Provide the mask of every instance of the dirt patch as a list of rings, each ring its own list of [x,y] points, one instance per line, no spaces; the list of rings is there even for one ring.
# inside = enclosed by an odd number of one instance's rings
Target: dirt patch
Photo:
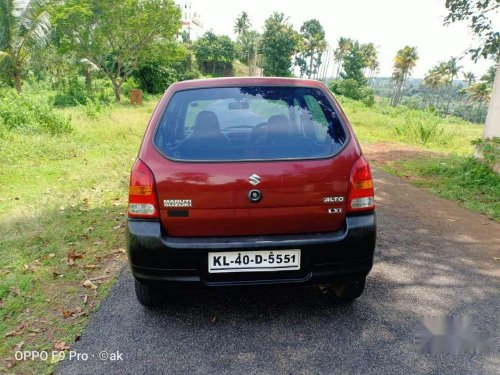
[[[369,161],[372,163],[380,165],[388,165],[396,161],[412,159],[427,158],[431,157],[431,158],[443,156],[445,154],[439,152],[424,150],[415,146],[386,142],[380,142],[382,143],[369,144],[363,145],[363,151]]]

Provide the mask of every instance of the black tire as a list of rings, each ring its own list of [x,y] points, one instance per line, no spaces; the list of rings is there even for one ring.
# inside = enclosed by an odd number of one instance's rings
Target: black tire
[[[344,281],[333,285],[333,290],[338,300],[348,302],[352,301],[360,297],[364,290],[366,282],[366,277],[362,277],[356,279]]]
[[[157,287],[150,285],[144,284],[136,280],[135,281],[135,288],[136,296],[139,302],[144,306],[150,308],[157,307],[163,302],[164,298],[164,294],[162,290]]]

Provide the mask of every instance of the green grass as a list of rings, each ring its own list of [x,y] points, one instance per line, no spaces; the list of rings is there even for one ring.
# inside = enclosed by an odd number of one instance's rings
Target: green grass
[[[145,128],[156,102],[148,102],[142,107],[119,106],[109,113],[92,120],[85,116],[82,109],[63,110],[72,116],[74,132],[60,136],[40,135],[24,135],[13,132],[4,133],[0,141],[1,156],[0,163],[0,290],[0,371],[28,373],[48,373],[52,367],[48,364],[37,361],[16,362],[9,370],[15,346],[23,342],[22,350],[53,350],[54,341],[62,341],[71,344],[88,319],[88,315],[105,295],[118,269],[126,260],[120,249],[124,247],[124,229],[129,171],[134,160]],[[81,285],[86,278],[107,277],[93,283],[99,286],[95,292]],[[72,266],[68,265],[67,255],[70,250],[83,256]],[[18,329],[22,334],[4,338],[5,334]],[[74,311],[76,316],[64,318],[62,311]]]
[[[369,145],[384,142],[401,145],[401,150],[410,145],[417,151],[410,155],[402,153],[393,160],[377,165],[387,171],[400,176],[409,176],[411,183],[441,197],[454,201],[471,210],[479,212],[495,220],[500,221],[500,180],[498,175],[485,165],[472,158],[474,147],[471,142],[481,137],[483,126],[471,123],[455,117],[442,118],[432,113],[400,107],[395,108],[379,103],[370,108],[360,102],[341,97],[339,99],[352,125],[361,144],[369,150]],[[420,156],[417,150],[422,150]],[[433,151],[432,155],[428,151]]]
[[[430,112],[410,109],[403,106],[394,108],[384,104],[377,103],[372,107],[365,106],[362,102],[356,101],[343,97],[338,97],[354,129],[359,140],[363,144],[371,144],[381,142],[396,142],[414,145],[423,149],[460,155],[471,155],[474,149],[470,141],[481,137],[482,126],[465,121],[456,117],[442,118]],[[412,133],[418,133],[421,128],[426,130],[435,126],[439,134],[442,129],[442,134],[428,140],[427,143],[423,143],[419,137]],[[397,134],[403,128],[403,135]]]
[[[387,168],[394,173],[401,176],[411,176],[414,184],[442,197],[459,203],[469,209],[485,214],[496,221],[500,221],[500,176],[484,164],[471,157],[455,157],[421,158],[397,161],[391,164]]]
[[[156,103],[154,99],[140,107],[116,106],[93,119],[89,118],[84,107],[61,110],[72,118],[73,131],[69,134],[53,136],[47,134],[35,135],[4,132],[0,138],[0,326],[0,372],[33,373],[50,373],[52,365],[36,361],[12,362],[15,347],[23,343],[22,350],[53,350],[55,341],[63,341],[70,345],[81,332],[90,314],[104,297],[125,258],[121,250],[124,246],[124,229],[129,171],[134,160],[145,128]],[[409,143],[423,149],[447,153],[451,156],[444,161],[440,159],[397,160],[388,167],[393,173],[414,175],[418,184],[446,198],[458,201],[470,208],[484,212],[498,219],[498,179],[464,156],[472,153],[471,140],[480,137],[481,127],[454,118],[442,119],[432,114],[400,108],[393,108],[378,104],[370,109],[361,103],[340,98],[362,144],[385,142]],[[423,144],[412,135],[398,135],[396,129],[405,124],[415,127],[428,122],[443,128],[443,134]],[[94,291],[81,286],[86,278],[96,278],[107,277],[94,282],[99,287]],[[67,256],[70,251],[83,256],[68,265]],[[17,330],[20,334],[4,338],[4,334]],[[73,317],[64,317],[63,312],[75,312]]]

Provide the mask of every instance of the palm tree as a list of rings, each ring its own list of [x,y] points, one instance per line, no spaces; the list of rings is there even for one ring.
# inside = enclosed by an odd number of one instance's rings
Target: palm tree
[[[250,29],[251,25],[250,19],[248,13],[244,10],[236,20],[234,26],[234,31],[239,37]]]
[[[50,36],[51,27],[48,13],[42,8],[45,4],[45,0],[0,0],[0,71],[14,81],[15,87],[18,92],[22,92],[22,86],[21,79],[27,63],[34,51],[46,45]]]
[[[492,87],[486,82],[482,81],[481,82],[473,83],[467,90],[469,94],[470,99],[478,103],[477,113],[481,116],[479,109],[481,106],[487,104],[490,100],[492,91]],[[479,122],[483,119],[479,118],[478,117],[477,122]]]
[[[425,77],[423,83],[423,85],[429,88],[432,94],[431,95],[430,105],[434,105],[436,108],[439,104],[439,92],[441,88],[445,85],[446,79],[440,65],[438,65],[429,70],[429,71]],[[436,98],[436,102],[433,101],[433,96]]]
[[[445,113],[448,114],[450,106],[453,96],[453,82],[456,77],[458,77],[459,72],[461,71],[462,67],[457,64],[459,60],[455,57],[451,57],[449,61],[445,63],[444,70],[446,71],[448,80],[446,83],[448,94],[448,99],[446,104]]]
[[[334,52],[334,60],[337,64],[337,69],[336,78],[338,78],[340,74],[342,67],[344,56],[346,55],[352,44],[352,40],[349,38],[340,37],[337,48]]]
[[[362,46],[363,52],[365,55],[366,62],[367,68],[369,72],[368,77],[367,76],[369,82],[371,81],[372,77],[376,71],[379,67],[378,54],[377,50],[373,43],[369,43],[367,44],[363,44]]]
[[[302,48],[303,54],[302,58],[304,61],[309,59],[308,66],[305,70],[309,78],[316,74],[321,64],[321,57],[326,48],[327,44],[325,40],[325,33],[323,28],[319,21],[315,19],[305,21],[300,30],[302,38]]]
[[[464,80],[467,82],[468,86],[475,82],[476,78],[475,74],[472,72],[464,72],[463,75]]]
[[[406,80],[415,66],[418,59],[417,47],[405,46],[404,48],[398,51],[396,57],[394,58],[393,77],[395,84],[394,94],[391,103],[394,107],[400,104],[402,93]]]

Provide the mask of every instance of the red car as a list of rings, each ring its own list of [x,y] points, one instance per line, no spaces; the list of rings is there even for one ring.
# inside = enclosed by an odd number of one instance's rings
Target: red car
[[[364,289],[366,277],[372,268],[376,236],[373,183],[369,165],[362,153],[348,120],[330,91],[319,81],[277,78],[223,78],[176,83],[167,90],[151,118],[130,177],[127,236],[129,260],[134,277],[138,300],[146,306],[154,306],[164,299],[166,289],[195,285],[214,287],[249,285],[323,283],[330,284],[339,299],[352,300],[360,296]]]

